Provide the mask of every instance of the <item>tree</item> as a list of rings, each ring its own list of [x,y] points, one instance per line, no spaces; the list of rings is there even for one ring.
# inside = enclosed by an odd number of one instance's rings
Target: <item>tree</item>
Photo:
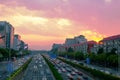
[[[13,49],[11,49],[11,57],[16,57],[17,56],[17,52],[19,52]]]
[[[74,52],[73,48],[69,47],[67,52]]]
[[[75,59],[79,60],[83,60],[84,58],[84,54],[81,52],[75,52]]]
[[[97,55],[93,53],[91,53],[90,52],[89,57],[91,61],[91,63],[95,63],[97,59]]]
[[[3,56],[0,52],[0,58],[3,58]]]
[[[3,56],[4,57],[9,57],[9,53],[8,49],[0,48],[0,52]]]
[[[113,48],[109,54],[116,54],[116,50],[118,49],[114,48]]]
[[[109,66],[116,67],[118,67],[118,56],[114,54],[113,55],[109,55],[107,58],[107,62],[109,63]]]
[[[99,54],[103,53],[104,52],[103,48],[99,48],[98,53]]]

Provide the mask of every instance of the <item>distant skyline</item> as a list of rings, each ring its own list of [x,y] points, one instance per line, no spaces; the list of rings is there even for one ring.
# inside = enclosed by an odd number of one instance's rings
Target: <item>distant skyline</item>
[[[47,49],[47,50],[51,49],[52,44],[55,43],[64,43],[66,38],[72,38],[75,36],[83,35],[89,40],[93,40],[98,41],[105,37],[110,36],[116,35],[120,34],[120,0],[0,0],[0,21],[6,21],[13,25],[16,34],[20,34],[22,39],[23,40],[27,43],[29,44],[30,49],[40,49],[42,50]]]

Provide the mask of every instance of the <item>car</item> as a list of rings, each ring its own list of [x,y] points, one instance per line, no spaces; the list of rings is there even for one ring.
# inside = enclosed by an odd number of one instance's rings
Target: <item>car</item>
[[[41,63],[39,66],[42,67]]]
[[[61,68],[62,72],[66,72],[66,71],[63,67],[62,70]]]
[[[72,75],[68,73],[67,75],[68,79],[73,80],[73,76]]]
[[[58,71],[60,74],[62,72],[59,68]]]
[[[81,76],[79,76],[78,75],[77,80],[83,80]]]
[[[81,72],[77,72],[78,75],[83,76],[83,73]]]
[[[77,74],[73,71],[72,70],[71,75],[75,75]]]
[[[76,69],[73,70],[77,73],[80,72]]]
[[[84,80],[88,80],[88,77],[84,76],[83,77]]]
[[[73,71],[69,68],[67,68],[65,69],[69,72]]]

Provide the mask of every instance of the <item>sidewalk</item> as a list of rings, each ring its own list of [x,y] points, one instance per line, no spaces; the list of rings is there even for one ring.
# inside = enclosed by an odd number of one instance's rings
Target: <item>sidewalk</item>
[[[93,65],[89,64],[89,65],[84,63],[84,65],[90,68],[98,70],[105,73],[110,74],[115,76],[120,77],[120,75],[119,71],[114,70],[110,68],[97,66],[98,65]]]

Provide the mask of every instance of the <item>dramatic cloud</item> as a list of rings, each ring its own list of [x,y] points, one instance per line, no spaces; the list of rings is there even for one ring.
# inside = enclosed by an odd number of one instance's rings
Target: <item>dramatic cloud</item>
[[[98,42],[99,41],[106,37],[106,36],[95,31],[86,30],[84,31],[83,31],[80,33],[87,36],[85,37],[89,40],[94,40]]]
[[[15,28],[15,33],[21,34],[23,40],[29,44],[31,49],[35,48],[40,49],[40,48],[45,49],[50,49],[52,43],[62,43],[66,40],[64,39],[67,38],[77,36],[82,34],[85,35],[88,40],[94,40],[98,41],[103,38],[103,37],[112,35],[119,34],[120,26],[120,4],[120,0],[0,0],[0,20],[3,21],[7,21],[11,23]]]

